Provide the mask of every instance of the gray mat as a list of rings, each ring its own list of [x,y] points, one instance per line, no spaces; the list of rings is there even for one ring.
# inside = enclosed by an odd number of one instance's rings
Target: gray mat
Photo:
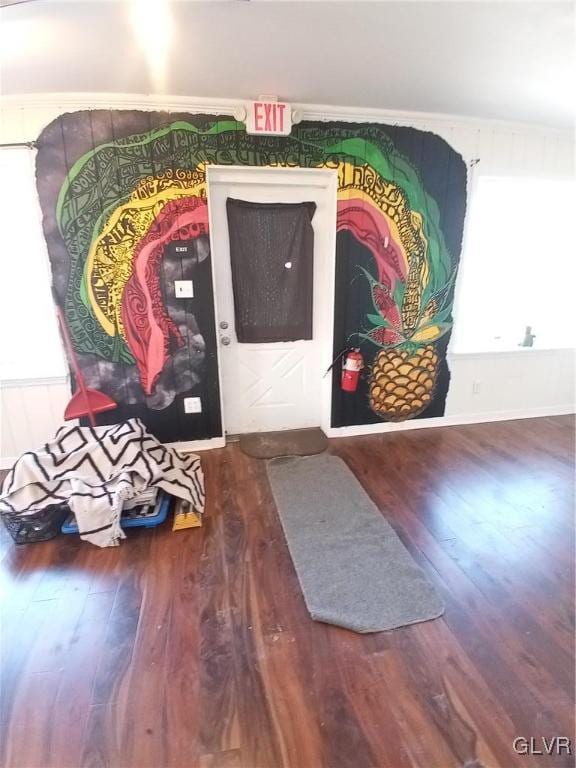
[[[345,463],[337,457],[324,454],[319,456],[273,459],[267,463],[269,478],[288,545],[298,576],[308,610],[314,620],[333,624],[364,633],[386,630],[435,618],[444,612],[443,602],[423,572],[416,564],[390,525],[384,518]]]
[[[255,458],[266,459],[287,456],[301,456],[321,453],[327,448],[328,442],[327,437],[321,429],[317,428],[310,429],[292,430],[273,432],[248,434],[240,436],[239,443],[241,450],[246,454]]]

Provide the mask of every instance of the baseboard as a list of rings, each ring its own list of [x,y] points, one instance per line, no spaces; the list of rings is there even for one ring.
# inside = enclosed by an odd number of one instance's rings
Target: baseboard
[[[328,438],[368,435],[389,432],[417,429],[445,427],[479,423],[483,423],[575,414],[576,408],[572,405],[545,407],[527,410],[490,412],[474,414],[453,416],[396,423],[384,423],[348,426],[344,427],[323,429]],[[226,438],[224,436],[204,440],[167,443],[167,446],[181,452],[188,453],[222,448],[226,447]],[[0,470],[10,469],[19,457],[0,457]]]
[[[455,415],[429,419],[411,420],[397,423],[385,422],[381,423],[331,428],[325,430],[328,438],[367,435],[406,430],[455,426],[479,423],[487,423],[501,421],[525,419],[574,414],[576,410],[575,404],[560,406],[549,406],[524,410],[514,410]]]
[[[190,453],[226,447],[226,438],[223,436],[203,440],[166,443],[167,447],[175,449],[177,451],[185,453]]]

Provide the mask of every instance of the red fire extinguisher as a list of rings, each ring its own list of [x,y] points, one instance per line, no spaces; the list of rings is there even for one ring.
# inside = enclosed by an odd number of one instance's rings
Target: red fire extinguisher
[[[348,392],[355,392],[357,388],[361,372],[364,366],[363,358],[359,348],[352,348],[343,358],[341,382],[341,390]]]

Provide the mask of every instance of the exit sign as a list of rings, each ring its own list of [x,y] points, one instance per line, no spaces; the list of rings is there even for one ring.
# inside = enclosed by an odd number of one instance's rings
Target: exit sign
[[[271,135],[277,135],[286,136],[290,134],[292,123],[292,113],[290,104],[276,101],[256,101],[250,103],[247,108],[246,123],[246,130],[248,134]]]

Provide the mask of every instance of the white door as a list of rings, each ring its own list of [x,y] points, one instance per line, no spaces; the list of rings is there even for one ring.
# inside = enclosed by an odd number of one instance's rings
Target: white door
[[[336,181],[334,172],[314,169],[237,168],[209,167],[208,174],[211,248],[214,270],[224,426],[228,434],[275,431],[319,426],[325,421],[322,417],[322,397],[328,392],[322,378],[330,362],[332,342],[336,197]],[[312,221],[314,240],[313,339],[276,343],[238,343],[235,330],[229,235],[226,211],[227,197],[253,202],[291,203],[313,201],[317,207]]]

